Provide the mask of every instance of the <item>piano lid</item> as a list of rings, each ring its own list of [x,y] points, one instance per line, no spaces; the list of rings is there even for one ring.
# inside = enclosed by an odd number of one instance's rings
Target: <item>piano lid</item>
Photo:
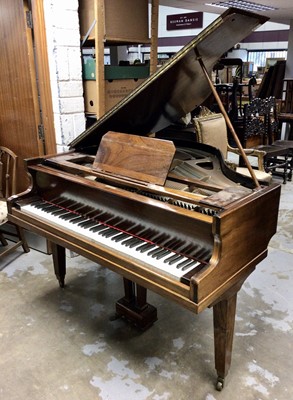
[[[210,95],[211,90],[198,61],[196,54],[201,56],[207,70],[211,74],[212,68],[225,52],[246,37],[256,28],[267,21],[266,17],[238,9],[232,8],[225,12],[176,54],[163,66],[126,97],[100,118],[89,128],[70,143],[70,148],[80,149],[98,145],[103,135],[109,131],[141,135],[146,135],[152,132],[156,132],[174,123],[201,104]]]

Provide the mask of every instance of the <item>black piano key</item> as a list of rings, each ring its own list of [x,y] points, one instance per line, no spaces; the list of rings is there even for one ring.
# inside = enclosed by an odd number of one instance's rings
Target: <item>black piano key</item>
[[[142,242],[143,244],[143,240],[138,238],[137,239],[137,240],[132,242],[129,246],[131,248],[133,248],[140,245]]]
[[[164,263],[168,263],[179,256],[178,255],[177,253],[175,254],[174,254],[171,256],[164,260]]]
[[[130,237],[123,241],[122,240],[122,244],[126,246],[127,247],[133,243],[134,240],[135,242],[137,238],[136,238],[131,235],[130,236]]]
[[[83,222],[79,222],[78,225],[79,226],[85,228],[89,228],[94,226],[97,225],[97,222],[91,219],[87,219]]]
[[[139,246],[138,246],[136,250],[139,251],[140,251],[140,249],[149,244],[149,243],[142,240],[142,244]]]
[[[181,269],[190,263],[190,261],[192,260],[188,259],[186,260],[185,260],[181,262],[178,264],[177,264],[176,268],[179,269]]]
[[[179,251],[178,249],[184,244],[186,243],[179,239],[177,239],[175,238],[168,246],[168,248],[174,251]]]
[[[120,222],[121,218],[115,217],[117,216],[112,216],[111,218],[105,221],[108,225],[115,226],[116,226],[116,224]]]
[[[152,230],[148,228],[149,229],[145,229],[147,230],[142,234],[141,235],[144,239],[152,241],[150,240],[152,240],[156,237],[157,233]]]
[[[171,252],[170,250],[163,249],[162,251],[155,256],[155,259],[159,260],[168,254],[172,253]]]
[[[115,226],[124,231],[131,232],[131,228],[135,226],[137,224],[135,224],[131,221],[123,219],[120,219],[122,220],[115,225]]]
[[[68,212],[68,210],[64,209],[57,208],[59,209],[53,212],[52,211],[52,215],[57,216],[59,216],[63,214]]]
[[[126,247],[130,247],[133,242],[134,244],[137,240],[137,238],[135,238],[131,236],[131,237],[123,241],[122,244],[126,246]]]
[[[119,242],[127,237],[131,236],[126,233],[120,233],[122,234],[118,235],[111,239],[112,240],[116,242]]]
[[[101,231],[108,228],[106,227],[108,226],[102,225],[104,224],[100,224],[95,226],[91,228],[90,227],[90,231],[97,232]]]
[[[48,204],[48,203],[44,201],[39,201],[35,203],[34,202],[33,206],[38,209],[41,209],[49,205]]]
[[[100,232],[99,235],[101,236],[105,236],[103,235],[107,233],[112,230],[111,229],[111,228],[107,226],[104,226],[104,229],[103,229],[98,232]]]
[[[126,230],[130,233],[138,236],[144,236],[139,233],[142,232],[146,229],[145,228],[143,225],[139,224],[135,224],[128,229]]]
[[[34,200],[30,202],[30,205],[33,207],[35,207],[39,204],[43,202],[42,200],[38,199],[36,200]]]
[[[153,258],[157,258],[157,255],[159,255],[166,250],[160,247],[156,248],[158,249],[151,250],[148,254],[149,255],[153,257]]]
[[[158,247],[154,244],[150,243],[147,243],[137,248],[136,250],[142,253],[143,253],[155,247]]]
[[[115,236],[119,234],[119,231],[117,229],[113,229],[110,235],[109,233],[108,235],[106,236],[110,238]]]
[[[101,222],[108,222],[106,221],[113,217],[113,215],[111,215],[111,214],[107,212],[103,212],[101,215],[100,213],[98,217]]]
[[[206,260],[204,259],[208,256],[210,256],[210,251],[208,249],[202,248],[198,251],[197,250],[195,257],[200,260]]]
[[[93,211],[92,208],[87,205],[83,204],[82,207],[81,206],[78,210],[79,214],[83,215],[84,216],[90,212]],[[77,211],[76,209],[75,211]]]
[[[66,207],[67,208],[73,211],[76,211],[82,206],[84,205],[78,202],[72,201],[71,204]]]
[[[179,254],[177,254],[175,258],[174,258],[168,262],[169,265],[173,265],[173,264],[178,262],[179,261],[184,258],[184,256]]]
[[[51,200],[51,202],[59,206],[63,205],[69,202],[68,199],[60,197],[56,198],[55,198]]]
[[[191,267],[191,266],[196,264],[199,263],[195,260],[191,260],[191,262],[189,259],[189,263],[182,267],[181,270],[184,271]]]
[[[96,209],[91,209],[87,212],[82,214],[85,216],[83,217],[86,217],[90,219],[94,219],[97,215],[98,214],[98,210]]]
[[[78,224],[78,223],[83,221],[83,222],[88,220],[82,216],[77,216],[71,220],[69,221],[74,224]]]
[[[100,233],[101,235],[101,236],[105,237],[109,237],[114,236],[117,232],[117,230],[113,228],[109,228],[108,230],[105,230]]]
[[[66,220],[70,220],[70,219],[75,217],[76,215],[70,212],[67,213],[60,216],[60,219]]]
[[[59,208],[54,205],[50,205],[50,206],[43,208],[42,210],[49,213],[53,213],[52,212],[60,210],[60,208]]]
[[[151,250],[147,253],[149,256],[154,256],[163,249],[159,248],[161,247],[156,246],[156,248]]]
[[[153,241],[157,243],[158,245],[162,246],[164,242],[168,239],[169,239],[169,235],[166,234],[166,233],[163,233],[159,234],[156,238],[155,237]]]

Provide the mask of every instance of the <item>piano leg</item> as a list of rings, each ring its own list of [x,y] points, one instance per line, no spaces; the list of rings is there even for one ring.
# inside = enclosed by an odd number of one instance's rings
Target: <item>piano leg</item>
[[[61,288],[64,288],[65,284],[66,264],[65,252],[65,248],[61,246],[51,242],[51,246],[53,261],[55,274]]]
[[[220,391],[224,388],[224,380],[229,370],[231,362],[233,340],[236,309],[237,292],[229,298],[222,300],[213,306],[214,335],[215,359],[215,365],[218,376],[216,389]]]
[[[150,327],[157,319],[157,309],[151,305],[147,303],[147,289],[123,277],[125,296],[116,302],[116,314],[119,316],[124,318],[132,323],[140,329],[144,331]]]

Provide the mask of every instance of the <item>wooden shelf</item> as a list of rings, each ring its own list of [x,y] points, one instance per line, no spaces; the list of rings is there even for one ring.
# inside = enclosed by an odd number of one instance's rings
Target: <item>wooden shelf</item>
[[[96,113],[97,117],[101,116],[143,81],[140,79],[136,80],[130,79],[125,80],[119,79],[110,83],[105,79],[104,60],[105,47],[112,46],[147,44],[151,47],[150,73],[156,72],[157,67],[156,63],[157,57],[158,15],[159,0],[151,0],[151,14],[149,17],[149,0],[79,0],[80,29],[82,41],[88,35],[83,47],[90,47],[95,49],[96,68],[95,75],[96,80],[84,81],[86,113]],[[151,37],[149,37],[149,20],[151,17]]]

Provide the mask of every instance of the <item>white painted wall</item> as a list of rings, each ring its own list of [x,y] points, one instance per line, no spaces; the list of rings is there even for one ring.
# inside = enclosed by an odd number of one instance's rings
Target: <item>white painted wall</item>
[[[66,151],[69,143],[85,129],[84,101],[83,96],[82,73],[82,69],[80,47],[80,40],[78,10],[78,0],[44,0],[44,6],[49,62],[55,129],[58,152]]]

